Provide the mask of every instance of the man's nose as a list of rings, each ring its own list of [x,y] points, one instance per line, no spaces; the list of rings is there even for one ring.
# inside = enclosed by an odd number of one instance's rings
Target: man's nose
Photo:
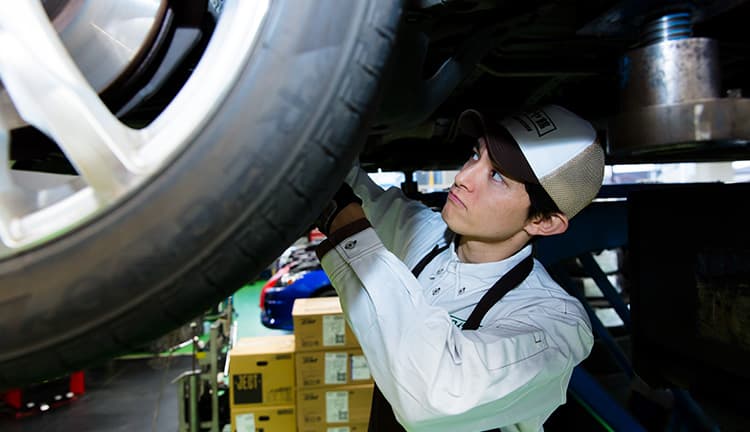
[[[477,163],[472,164],[470,163],[466,163],[457,174],[455,178],[455,182],[456,186],[463,188],[467,190],[473,190],[475,184],[477,172],[480,170],[478,168],[479,164]]]

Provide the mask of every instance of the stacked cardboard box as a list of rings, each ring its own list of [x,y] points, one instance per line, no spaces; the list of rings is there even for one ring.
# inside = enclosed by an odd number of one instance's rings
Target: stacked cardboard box
[[[367,430],[373,389],[373,382],[359,344],[345,320],[337,297],[296,299],[292,312],[295,336],[296,406],[297,432],[363,432]]]
[[[231,432],[254,432],[261,430],[268,432],[280,431],[287,432],[296,430],[295,392],[295,335],[281,335],[246,338],[239,339],[229,352],[230,406]]]
[[[294,335],[264,336],[239,339],[229,352],[230,406],[231,432],[366,432],[373,391],[373,382],[367,363],[357,340],[345,320],[337,297],[296,299],[293,309]]]

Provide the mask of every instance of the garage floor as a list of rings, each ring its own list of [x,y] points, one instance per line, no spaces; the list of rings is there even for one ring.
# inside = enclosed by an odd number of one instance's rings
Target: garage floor
[[[177,356],[167,359],[114,360],[109,366],[86,371],[86,392],[77,399],[62,407],[31,417],[15,420],[5,419],[0,421],[0,430],[7,432],[56,432],[71,431],[84,432],[105,431],[109,432],[122,431],[177,431],[177,408],[176,387],[170,381],[184,370],[190,368],[191,360],[190,356]]]
[[[5,432],[165,432],[176,432],[178,427],[177,387],[171,381],[183,372],[192,369],[192,355],[186,354],[162,358],[116,359],[104,366],[85,371],[86,392],[75,400],[66,405],[35,416],[18,419],[0,418],[0,431]],[[258,304],[261,282],[243,287],[233,298],[237,313],[238,337],[259,335],[282,334],[287,332],[265,328],[260,322]]]

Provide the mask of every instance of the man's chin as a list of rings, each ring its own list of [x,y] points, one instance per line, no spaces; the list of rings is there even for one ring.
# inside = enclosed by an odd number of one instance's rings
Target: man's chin
[[[451,231],[455,233],[459,233],[456,230],[455,215],[452,215],[450,210],[447,205],[443,207],[441,212],[441,216],[443,220]]]
[[[447,217],[447,213],[449,213],[449,211],[447,208],[447,204],[442,208],[441,212],[441,216],[442,218],[446,223],[447,225],[449,222],[449,217]]]

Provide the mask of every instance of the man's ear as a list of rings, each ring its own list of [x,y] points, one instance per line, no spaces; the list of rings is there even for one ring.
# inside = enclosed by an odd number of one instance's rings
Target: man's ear
[[[528,222],[524,229],[529,235],[536,236],[548,236],[562,233],[567,230],[569,222],[568,217],[562,213],[555,213],[548,217],[538,216]]]

